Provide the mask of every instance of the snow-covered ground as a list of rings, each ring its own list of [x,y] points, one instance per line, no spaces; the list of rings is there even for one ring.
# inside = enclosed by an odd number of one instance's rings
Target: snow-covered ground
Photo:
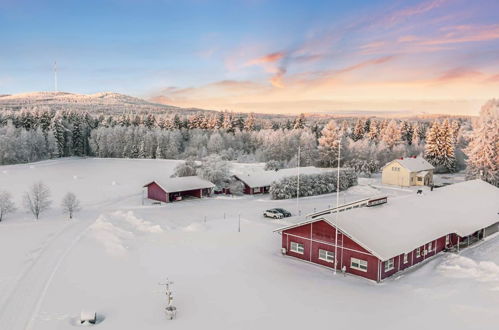
[[[448,254],[441,255],[402,275],[378,284],[351,276],[333,275],[331,270],[280,255],[280,237],[271,231],[294,220],[267,220],[260,215],[264,209],[281,206],[296,214],[299,209],[302,215],[335,204],[335,194],[292,200],[271,201],[267,195],[234,197],[226,196],[187,200],[162,206],[142,204],[142,185],[150,180],[169,176],[178,161],[149,160],[67,159],[32,164],[0,167],[0,190],[7,190],[14,195],[19,210],[0,223],[0,329],[72,329],[82,308],[94,310],[105,318],[98,329],[259,329],[278,328],[301,329],[308,327],[361,329],[367,327],[394,329],[442,328],[447,329],[494,329],[497,325],[496,313],[499,307],[499,240],[493,238],[458,255]],[[41,179],[52,189],[53,207],[36,222],[20,207],[21,196],[31,183]],[[341,200],[346,201],[383,193],[398,199],[413,193],[413,189],[380,186],[378,177],[359,180],[360,184],[341,194]],[[81,199],[83,208],[72,222],[66,220],[59,207],[60,200],[67,191],[72,191]],[[175,304],[178,309],[177,319],[168,321],[163,312],[165,298],[160,285],[167,278],[174,281]]]

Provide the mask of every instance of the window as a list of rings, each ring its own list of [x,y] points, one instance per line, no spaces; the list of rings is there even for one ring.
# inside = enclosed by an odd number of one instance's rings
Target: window
[[[304,245],[299,243],[293,242],[292,243],[291,241],[290,246],[291,251],[296,253],[303,254],[304,252]]]
[[[408,254],[406,253],[404,253],[403,258],[403,262],[404,264],[408,263]]]
[[[353,269],[359,270],[365,272],[367,272],[368,261],[362,260],[355,258],[352,257],[351,259],[351,263],[350,267]]]
[[[417,248],[416,251],[416,258],[419,258],[421,256],[420,249],[421,248]]]
[[[418,176],[417,181],[421,182],[423,180],[421,179],[423,178],[419,177]]]
[[[448,246],[450,243],[450,235],[446,235],[445,242],[445,246]]]
[[[257,188],[253,188],[253,192],[256,193],[260,193],[261,191],[260,187],[255,187]]]
[[[319,249],[319,259],[324,261],[333,263],[334,261],[334,252],[329,251],[325,250]]]
[[[400,168],[398,167],[392,167],[392,171],[395,171],[399,172],[400,170]]]
[[[431,241],[428,245],[428,250],[430,253],[433,249],[433,246]]]
[[[389,260],[385,262],[385,270],[384,268],[385,272],[386,272],[390,271],[394,269],[394,259],[393,258],[389,259]]]

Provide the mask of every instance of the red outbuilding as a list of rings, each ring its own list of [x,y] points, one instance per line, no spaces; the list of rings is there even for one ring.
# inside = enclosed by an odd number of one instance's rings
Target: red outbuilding
[[[160,181],[153,181],[143,186],[147,189],[147,198],[150,199],[166,203],[181,200],[186,197],[191,196],[200,198],[204,196],[210,196],[215,186],[213,183],[195,176],[189,176],[185,177],[181,177],[171,178]]]
[[[422,262],[446,250],[455,252],[499,231],[499,188],[480,180],[474,180],[448,186],[421,194],[395,199],[387,203],[361,203],[336,211],[310,215],[301,222],[275,230],[282,235],[282,253],[286,255],[379,282],[388,277]]]

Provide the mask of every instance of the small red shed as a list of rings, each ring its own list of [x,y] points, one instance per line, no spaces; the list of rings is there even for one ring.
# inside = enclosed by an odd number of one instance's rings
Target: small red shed
[[[208,181],[195,176],[189,176],[185,177],[179,177],[166,179],[161,181],[152,181],[143,186],[147,189],[147,198],[150,199],[166,203],[181,200],[185,197],[190,196],[201,198],[202,197],[211,195],[215,185]]]

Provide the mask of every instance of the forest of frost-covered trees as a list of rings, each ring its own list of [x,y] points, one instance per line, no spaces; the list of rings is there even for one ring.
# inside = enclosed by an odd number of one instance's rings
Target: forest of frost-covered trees
[[[343,118],[332,120],[319,117],[306,118],[303,114],[293,119],[270,119],[251,114],[242,116],[228,112],[200,113],[184,117],[148,114],[143,115],[125,114],[118,116],[98,116],[68,111],[54,111],[34,108],[13,112],[0,112],[0,164],[9,164],[29,162],[52,158],[74,156],[90,156],[106,158],[122,158],[201,159],[211,154],[220,155],[223,159],[244,162],[270,162],[276,167],[308,166],[312,165],[328,167],[337,165],[338,143],[341,143],[341,166],[350,167],[360,174],[369,175],[377,171],[387,162],[398,157],[422,155],[432,163],[439,172],[454,172],[465,168],[469,141],[479,141],[473,138],[480,130],[469,118],[448,117],[444,118],[383,119],[373,118]],[[297,159],[298,145],[301,151],[299,163]],[[492,101],[491,108],[497,109],[497,102]],[[492,157],[498,152],[492,149]],[[487,111],[493,114],[498,110]],[[496,135],[488,138],[497,139]]]

